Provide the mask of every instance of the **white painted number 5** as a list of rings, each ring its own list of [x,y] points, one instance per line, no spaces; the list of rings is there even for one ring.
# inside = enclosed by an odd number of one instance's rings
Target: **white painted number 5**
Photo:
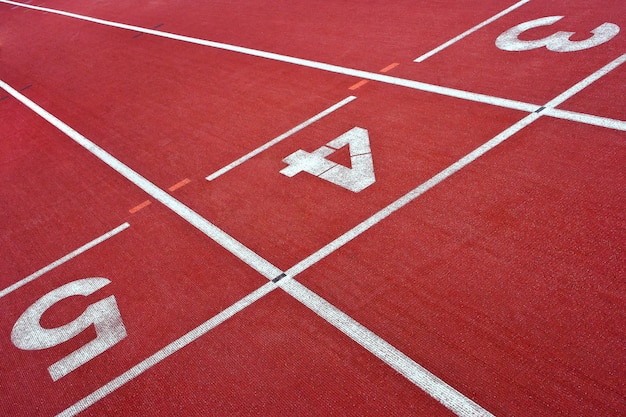
[[[605,23],[592,30],[593,36],[581,41],[571,41],[570,38],[576,32],[569,32],[559,31],[548,37],[537,40],[520,40],[519,37],[522,33],[530,29],[542,26],[549,26],[562,19],[564,16],[549,16],[520,24],[502,33],[496,40],[496,45],[499,49],[507,51],[525,51],[545,47],[549,50],[557,52],[567,52],[578,51],[594,47],[604,43],[616,36],[620,30],[618,25],[611,23]]]
[[[68,324],[52,329],[44,329],[39,322],[43,314],[52,306],[62,300],[71,296],[80,295],[87,296],[107,285],[110,281],[104,278],[87,278],[69,283],[48,293],[28,308],[20,317],[14,325],[11,335],[11,340],[16,347],[25,350],[40,350],[53,347],[72,339],[93,324],[96,331],[97,337],[52,365],[48,369],[52,379],[56,381],[105,351],[126,337],[127,334],[114,296],[110,296],[91,305],[77,318]]]

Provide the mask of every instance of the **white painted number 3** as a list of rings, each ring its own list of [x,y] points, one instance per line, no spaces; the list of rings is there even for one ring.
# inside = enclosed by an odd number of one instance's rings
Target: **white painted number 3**
[[[371,185],[375,182],[374,168],[367,129],[356,127],[310,153],[300,149],[283,159],[289,166],[280,171],[281,174],[291,177],[303,171],[354,192],[359,192]],[[328,155],[349,144],[351,168],[336,163],[327,159]]]
[[[616,24],[610,23],[605,23],[592,30],[593,35],[587,39],[579,41],[571,41],[570,38],[576,32],[569,32],[559,31],[548,37],[537,40],[520,40],[519,37],[522,33],[530,29],[542,26],[549,26],[562,19],[564,16],[549,16],[520,24],[502,33],[496,40],[496,45],[499,49],[507,51],[525,51],[545,47],[550,51],[561,52],[567,52],[578,51],[594,47],[607,42],[618,34],[621,29]]]
[[[110,296],[90,305],[79,317],[67,324],[56,328],[46,329],[41,326],[40,321],[43,314],[55,304],[66,298],[77,295],[87,296],[107,285],[110,281],[104,278],[86,278],[69,283],[48,293],[28,308],[20,317],[14,325],[11,335],[11,340],[16,347],[25,350],[40,350],[53,347],[72,339],[93,324],[96,331],[97,337],[47,368],[52,378],[56,381],[105,351],[125,338],[127,334],[114,296]]]

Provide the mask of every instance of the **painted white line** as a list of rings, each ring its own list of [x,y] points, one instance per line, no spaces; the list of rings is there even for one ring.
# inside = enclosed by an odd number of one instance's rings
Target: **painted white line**
[[[544,106],[547,108],[555,107],[562,103],[607,74],[618,67],[626,61],[626,54],[623,54],[592,74],[585,78],[549,102]]]
[[[522,111],[530,113],[538,109],[539,105],[466,91],[410,80],[354,69],[263,51],[216,42],[130,25],[90,17],[68,12],[20,3],[9,0],[0,0],[0,3],[5,3],[95,23],[180,41],[244,54],[340,74],[366,79],[417,90],[490,105]],[[620,121],[607,118],[571,112],[566,113],[549,111],[544,115],[606,127],[614,125],[621,126]]]
[[[626,61],[626,54],[624,54],[576,84],[546,104],[546,109],[539,113],[532,113],[505,130],[487,142],[454,163],[399,199],[392,203],[339,237],[286,271],[287,279],[292,278],[338,249],[347,243],[407,204],[469,164],[503,142],[510,137],[535,121],[548,110],[564,102]]]
[[[1,80],[0,87],[80,145],[120,174],[184,219],[244,262],[267,278],[271,280],[283,272],[232,237],[174,198],[85,137]]]
[[[572,121],[616,130],[626,131],[626,121],[618,120],[570,111],[552,108],[547,108],[541,112],[544,116],[548,116],[560,119]]]
[[[264,285],[202,324],[166,346],[97,390],[80,400],[57,415],[57,417],[65,417],[74,416],[86,409],[154,366],[199,338],[217,326],[241,311],[272,291],[278,287],[270,281]]]
[[[0,0],[1,3],[11,4],[35,10],[43,11],[68,17],[108,26],[185,42],[272,60],[360,78],[372,80],[452,97],[507,108],[529,112],[536,110],[540,106],[532,104],[444,87],[410,80],[393,77],[387,75],[343,67],[274,53],[217,42],[166,32],[105,20],[58,10],[23,4],[8,0]]]
[[[482,28],[523,5],[529,2],[531,0],[522,0],[510,7],[477,25],[463,33],[452,39],[432,50],[415,59],[414,62],[422,62],[428,58],[448,47]]]
[[[423,194],[495,147],[539,118],[540,114],[532,113],[527,116],[462,158],[400,198],[317,251],[284,272],[288,276],[286,279],[294,277],[352,240],[395,212]]]
[[[463,417],[487,417],[493,415],[440,379],[384,340],[300,283],[294,280],[280,281],[278,285],[285,291],[335,327],[402,375],[410,381],[457,415]]]
[[[116,228],[93,240],[84,245],[32,274],[8,287],[1,291],[0,292],[0,298],[5,296],[23,286],[35,280],[44,274],[65,263],[88,250],[114,236],[131,226],[127,223],[124,223]]]
[[[263,145],[252,151],[226,166],[205,178],[209,181],[213,180],[264,151],[322,118],[347,104],[357,98],[353,96],[350,96],[337,103],[302,123]]]

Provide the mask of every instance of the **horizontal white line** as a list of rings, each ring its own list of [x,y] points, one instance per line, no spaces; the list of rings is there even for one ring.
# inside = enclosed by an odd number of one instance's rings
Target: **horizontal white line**
[[[295,127],[272,140],[254,150],[226,166],[205,178],[209,181],[212,181],[227,172],[280,142],[329,114],[342,107],[357,98],[353,96],[350,96],[337,103]]]
[[[565,110],[552,108],[547,108],[542,111],[543,115],[565,120],[567,120],[616,130],[626,131],[626,121],[602,117]]]
[[[279,269],[207,220],[177,200],[82,135],[26,97],[0,79],[0,87],[91,153],[152,197],[163,204],[213,240],[267,278],[272,279],[282,273]]]
[[[297,281],[292,279],[285,281],[279,281],[279,286],[285,291],[381,360],[457,415],[463,417],[487,417],[493,415],[421,366],[390,344],[313,292]]]
[[[278,287],[270,281],[264,285],[202,324],[169,344],[97,390],[80,400],[57,415],[57,417],[68,417],[73,416],[85,410],[89,407],[170,356],[199,338],[217,326],[233,316]]]
[[[422,62],[428,58],[448,47],[464,38],[498,19],[525,4],[531,0],[523,0],[519,2],[499,13],[477,25],[463,33],[448,41],[436,48],[430,51],[415,59],[414,62]]]
[[[244,54],[331,72],[380,82],[451,97],[527,112],[533,112],[542,106],[534,104],[455,89],[386,75],[329,64],[273,53],[180,35],[91,17],[63,11],[20,3],[9,0],[0,0],[0,3],[4,3],[99,24],[170,39]],[[589,121],[593,124],[602,123],[601,126],[610,127],[612,123],[607,123],[608,119],[601,120],[595,116],[580,114],[581,116],[574,112],[563,113],[549,111],[545,115],[553,117],[576,121],[584,123]],[[616,125],[620,126],[619,120]]]
[[[114,236],[129,227],[129,223],[125,223],[84,245],[32,274],[8,287],[1,291],[0,292],[0,298],[5,296],[23,286],[35,280],[44,274],[65,263],[88,250]]]

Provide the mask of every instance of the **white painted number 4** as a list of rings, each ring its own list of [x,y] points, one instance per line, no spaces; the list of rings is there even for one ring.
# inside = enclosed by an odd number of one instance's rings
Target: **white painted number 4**
[[[359,192],[371,185],[375,182],[374,168],[367,129],[356,127],[310,153],[300,149],[283,159],[289,166],[280,171],[281,174],[291,177],[303,171],[354,192]],[[331,153],[349,144],[351,167],[347,167],[326,159]]]

